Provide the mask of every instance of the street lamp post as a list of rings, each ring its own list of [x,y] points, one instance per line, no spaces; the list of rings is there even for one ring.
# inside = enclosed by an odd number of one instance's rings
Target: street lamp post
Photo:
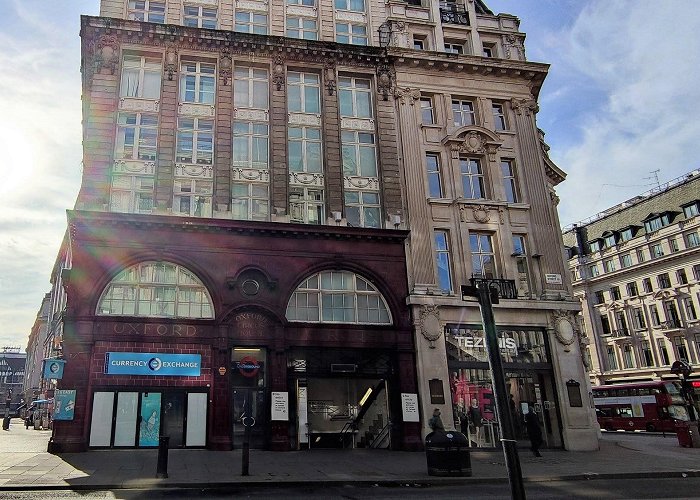
[[[474,286],[461,286],[462,297],[477,297],[480,308],[485,337],[485,344],[490,366],[497,418],[501,425],[501,441],[504,453],[507,472],[511,489],[511,495],[513,499],[520,500],[526,498],[522,477],[522,473],[513,430],[513,424],[508,404],[507,392],[505,381],[492,305],[499,302],[498,289],[489,287],[488,282],[481,282]]]

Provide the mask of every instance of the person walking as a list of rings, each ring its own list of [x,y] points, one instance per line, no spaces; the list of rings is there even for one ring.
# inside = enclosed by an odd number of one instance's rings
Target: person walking
[[[434,408],[433,415],[429,420],[428,424],[430,428],[434,433],[439,431],[444,432],[445,430],[444,425],[442,421],[440,416],[441,412],[438,408]]]
[[[532,406],[530,406],[529,411],[525,418],[526,427],[531,446],[531,450],[536,458],[541,456],[539,449],[543,441],[539,418]]]

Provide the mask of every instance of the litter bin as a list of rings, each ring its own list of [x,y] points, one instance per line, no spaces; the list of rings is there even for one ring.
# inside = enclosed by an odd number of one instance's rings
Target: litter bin
[[[439,431],[428,434],[425,441],[426,456],[428,471],[428,475],[441,476],[471,476],[472,473],[468,439],[462,433],[455,431]]]
[[[678,440],[680,446],[689,448],[696,447],[700,447],[700,435],[697,422],[676,422],[675,428]]]

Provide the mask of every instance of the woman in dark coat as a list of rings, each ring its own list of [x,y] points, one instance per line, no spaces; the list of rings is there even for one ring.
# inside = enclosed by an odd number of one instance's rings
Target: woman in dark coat
[[[532,406],[530,406],[529,411],[525,418],[526,427],[531,446],[531,450],[536,458],[541,456],[539,449],[543,441],[539,418],[538,417]]]

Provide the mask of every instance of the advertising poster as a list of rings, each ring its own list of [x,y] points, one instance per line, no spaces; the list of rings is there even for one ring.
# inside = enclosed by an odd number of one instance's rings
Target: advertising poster
[[[271,395],[272,399],[271,404],[271,420],[276,421],[289,421],[289,417],[288,392],[272,392]]]
[[[141,418],[139,437],[139,446],[143,447],[158,446],[160,425],[161,393],[145,393],[142,395]]]
[[[417,394],[413,393],[401,393],[403,421],[406,422],[420,422],[418,404],[418,399]]]
[[[62,390],[56,389],[54,392],[54,401],[53,420],[73,420],[76,397],[76,390]]]

